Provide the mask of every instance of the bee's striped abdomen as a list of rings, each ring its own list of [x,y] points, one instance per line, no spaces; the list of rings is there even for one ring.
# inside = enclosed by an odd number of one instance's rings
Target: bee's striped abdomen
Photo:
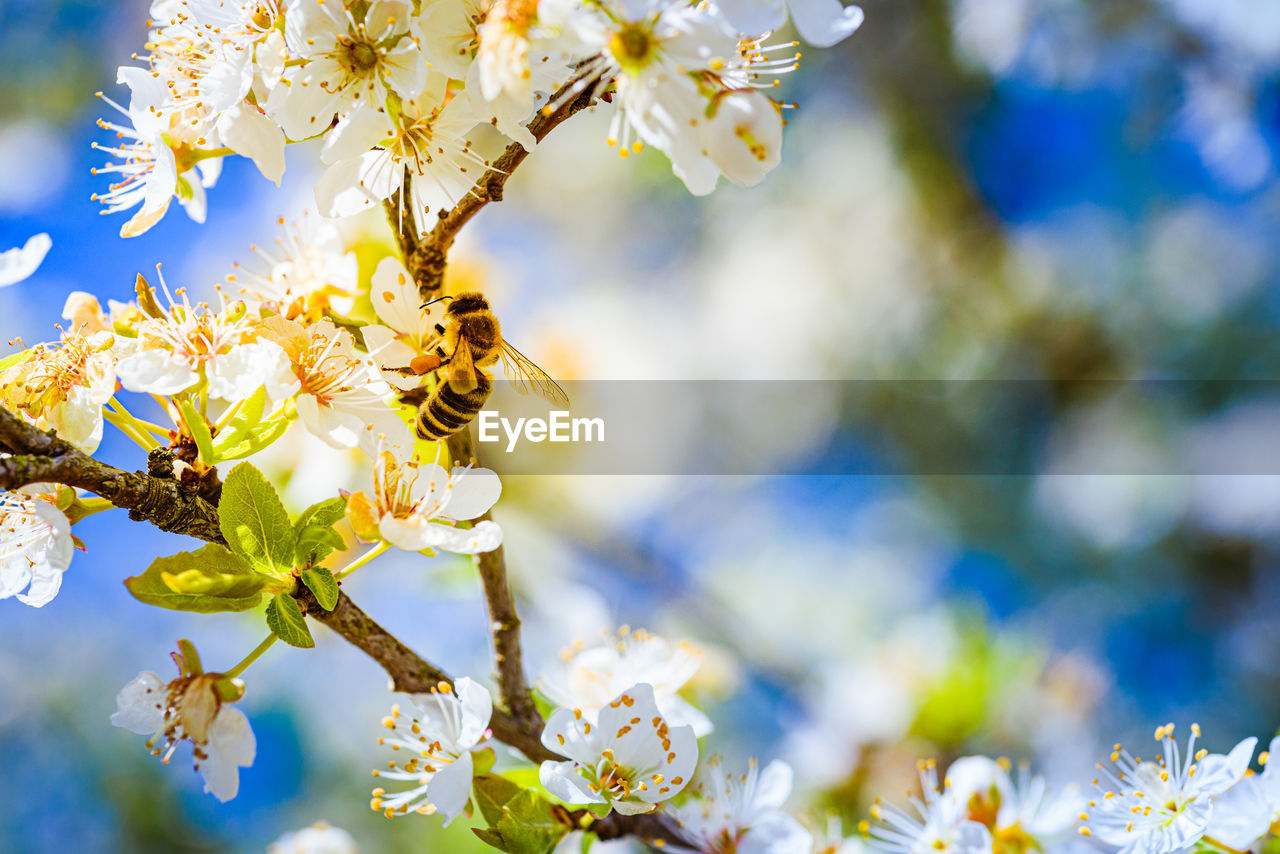
[[[421,407],[414,422],[415,433],[422,439],[430,441],[440,440],[458,431],[474,420],[483,407],[492,391],[491,379],[482,372],[476,371],[477,387],[467,393],[460,393],[452,389],[448,382],[441,382]]]

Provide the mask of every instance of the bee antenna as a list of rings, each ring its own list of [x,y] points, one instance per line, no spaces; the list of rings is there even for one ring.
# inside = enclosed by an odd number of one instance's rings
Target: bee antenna
[[[452,296],[442,296],[423,304],[419,309],[425,309],[437,302],[444,300],[451,300],[455,298]]]

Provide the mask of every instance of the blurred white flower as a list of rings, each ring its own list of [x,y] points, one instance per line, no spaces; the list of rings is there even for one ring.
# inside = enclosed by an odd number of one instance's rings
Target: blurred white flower
[[[619,695],[601,711],[595,724],[588,720],[581,709],[560,709],[550,717],[541,737],[542,743],[550,750],[570,758],[566,762],[547,761],[542,763],[538,772],[543,785],[551,794],[570,804],[606,804],[621,814],[638,814],[653,811],[659,803],[677,795],[688,783],[697,765],[698,744],[691,726],[669,727],[658,710],[651,685],[640,684]]]
[[[193,674],[181,676],[165,684],[155,672],[143,671],[117,694],[117,710],[111,717],[112,724],[138,734],[150,736],[146,746],[166,764],[181,740],[192,741],[195,766],[205,780],[204,790],[224,802],[234,798],[238,792],[239,768],[251,766],[256,754],[256,741],[248,720],[240,710],[222,700],[214,686],[220,674]]]
[[[474,554],[495,549],[502,543],[502,529],[491,520],[481,521],[466,529],[455,528],[456,522],[474,519],[484,514],[496,503],[501,491],[501,484],[496,474],[488,469],[458,468],[449,473],[440,465],[412,462],[399,463],[393,455],[383,452],[375,457],[373,498],[357,491],[348,497],[347,514],[358,536],[369,541],[382,540],[408,551],[419,551],[430,548],[465,554]]]
[[[650,685],[661,714],[672,726],[691,725],[699,738],[713,731],[713,724],[703,713],[679,696],[679,690],[698,671],[702,658],[702,652],[686,642],[673,644],[660,637],[641,630],[632,631],[623,626],[615,636],[589,648],[580,641],[562,654],[562,662],[538,681],[539,689],[554,703],[561,708],[580,708],[589,721],[595,722],[599,712],[629,687],[641,683]]]
[[[408,754],[409,758],[401,763],[391,762],[389,769],[376,769],[373,774],[381,779],[415,782],[415,788],[389,793],[381,787],[373,791],[372,807],[390,817],[407,814],[411,811],[421,814],[439,814],[444,817],[446,826],[462,811],[470,795],[473,771],[472,752],[489,736],[488,727],[492,712],[492,699],[484,687],[465,677],[457,680],[455,684],[441,683],[438,690],[410,696],[408,713],[403,716],[399,706],[393,706],[391,715],[383,720],[383,725],[393,733],[378,739],[379,743]]]
[[[347,831],[321,821],[313,825],[296,831],[285,833],[269,845],[267,854],[359,854],[359,849],[354,839]]]
[[[286,317],[313,307],[323,308],[331,305],[344,315],[351,309],[358,287],[358,263],[355,253],[346,249],[342,237],[335,224],[305,212],[300,221],[287,224],[283,217],[277,220],[284,234],[274,240],[275,250],[255,245],[250,247],[264,262],[265,270],[249,269],[234,264],[235,273],[227,276],[228,281],[237,286],[239,295],[250,305],[267,304]]]
[[[68,517],[54,504],[54,495],[35,491],[38,487],[28,487],[25,492],[0,491],[0,599],[16,596],[21,603],[40,608],[56,597],[62,582],[62,574],[69,566],[74,550]]]
[[[997,839],[1029,836],[1038,849],[1045,850],[1048,843],[1067,835],[1075,829],[1084,800],[1078,790],[1071,787],[1060,792],[1050,793],[1043,777],[1031,774],[1028,764],[1020,765],[1016,783],[1009,773],[1007,760],[994,760],[984,756],[971,756],[958,759],[948,767],[946,777],[950,791],[969,812],[970,818],[983,820]]]
[[[804,40],[818,47],[829,47],[848,37],[860,27],[864,19],[864,12],[857,5],[844,6],[840,0],[716,0],[716,4],[737,32],[755,35],[776,29],[784,24],[789,11],[792,22]]]
[[[0,252],[0,287],[16,284],[28,278],[38,269],[52,245],[52,241],[47,233],[39,233],[32,236],[20,247],[16,247]]]
[[[1119,854],[1170,854],[1192,847],[1207,833],[1215,833],[1214,799],[1240,781],[1248,769],[1257,740],[1253,736],[1238,743],[1227,756],[1194,751],[1200,728],[1193,723],[1185,754],[1181,753],[1175,740],[1173,723],[1157,728],[1155,736],[1164,753],[1155,762],[1137,760],[1119,744],[1109,756],[1117,771],[1101,766],[1099,787],[1104,796],[1090,802],[1086,825],[1082,832],[1119,849]]]
[[[1224,793],[1214,798],[1213,818],[1210,827],[1213,838],[1229,847],[1241,850],[1249,849],[1280,820],[1280,772],[1275,769],[1280,760],[1271,763],[1270,758],[1280,756],[1280,736],[1270,741],[1269,750],[1259,755],[1259,762],[1265,767],[1259,775],[1247,775]]]
[[[911,812],[877,801],[870,811],[875,822],[869,829],[869,846],[890,854],[934,854],[939,851],[954,854],[991,854],[993,838],[985,825],[969,819],[964,805],[948,787],[938,785],[936,762],[924,759],[918,764],[922,797],[910,796]]]
[[[690,791],[693,796],[677,806],[664,806],[663,812],[674,824],[675,830],[687,847],[702,854],[722,854],[728,850],[739,854],[811,854],[814,838],[801,824],[781,809],[792,788],[792,769],[783,762],[773,761],[761,771],[755,758],[750,760],[745,774],[726,773],[721,766],[720,757],[714,756],[698,771]]]

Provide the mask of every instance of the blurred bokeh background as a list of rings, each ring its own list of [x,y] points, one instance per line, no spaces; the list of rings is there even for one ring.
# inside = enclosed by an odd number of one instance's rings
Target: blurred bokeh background
[[[1200,721],[1213,750],[1280,724],[1280,471],[1271,455],[1280,436],[1280,185],[1280,5],[1267,0],[866,0],[867,24],[836,50],[810,50],[782,90],[794,100],[782,165],[758,188],[690,198],[656,151],[623,162],[604,143],[606,114],[583,116],[556,132],[465,235],[450,285],[485,288],[520,348],[563,379],[812,379],[880,381],[884,396],[836,382],[802,435],[761,435],[748,424],[716,424],[707,442],[740,441],[811,476],[510,477],[500,507],[534,670],[569,642],[627,622],[701,645],[707,660],[690,692],[719,724],[708,746],[734,757],[786,758],[797,767],[798,804],[860,818],[871,795],[900,793],[919,756],[953,757],[972,750],[1032,759],[1054,780],[1085,780],[1101,746],[1146,737],[1156,723]],[[258,758],[229,805],[204,795],[184,753],[166,768],[147,755],[139,738],[108,725],[116,690],[143,668],[169,674],[168,652],[180,636],[194,639],[209,667],[229,667],[262,638],[259,615],[175,615],[134,602],[120,580],[190,543],[109,512],[76,526],[84,542],[58,598],[42,611],[0,602],[0,852],[259,852],[280,833],[322,818],[351,830],[366,853],[478,849],[462,824],[440,837],[433,818],[386,820],[366,808],[378,721],[391,700],[378,667],[319,627],[317,650],[275,649],[249,671],[245,707],[258,737]],[[168,282],[205,291],[277,234],[275,219],[304,211],[316,173],[314,151],[293,151],[282,190],[264,182],[249,163],[228,161],[202,227],[176,209],[142,238],[118,239],[122,218],[97,215],[96,89],[114,93],[115,69],[145,40],[145,2],[0,0],[0,248],[47,230],[55,247],[34,279],[0,292],[0,334],[47,340],[70,290],[127,300],[135,274],[162,262]],[[457,674],[488,674],[483,604],[466,561],[386,556],[346,585],[363,607],[416,649]],[[267,461],[296,509],[361,478],[360,461],[299,437]],[[366,272],[383,233],[375,219],[348,229]],[[138,452],[109,430],[101,455],[131,469],[142,465]],[[951,398],[905,394],[917,380],[948,380]],[[831,459],[856,459],[868,476],[823,476]]]

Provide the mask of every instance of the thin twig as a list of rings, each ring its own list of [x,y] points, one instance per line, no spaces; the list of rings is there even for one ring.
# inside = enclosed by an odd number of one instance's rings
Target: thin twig
[[[439,220],[428,233],[414,235],[415,213],[409,206],[412,195],[410,189],[412,177],[407,169],[404,178],[405,200],[397,192],[386,203],[384,207],[406,266],[413,276],[424,302],[435,298],[442,291],[448,252],[461,228],[490,201],[502,201],[505,182],[530,153],[520,143],[511,143],[475,183],[467,194],[451,209],[441,212]],[[539,111],[526,127],[539,142],[556,127],[593,103],[590,86],[582,93],[550,112]],[[579,82],[575,78],[548,99],[550,104],[568,95]]]
[[[534,703],[524,672],[520,635],[521,625],[508,580],[504,548],[500,546],[494,550],[477,554],[474,559],[484,592],[494,650],[495,674],[503,704],[526,733],[540,732],[544,723]],[[448,438],[448,447],[452,462],[464,466],[475,460],[469,425],[468,426]],[[472,523],[491,520],[491,513],[487,512]]]
[[[308,613],[378,662],[391,678],[393,690],[408,693],[424,693],[444,682],[452,685],[454,679],[443,670],[420,657],[414,651],[388,632],[362,610],[343,592],[333,610],[326,611],[318,606],[310,592],[300,587],[298,598],[306,604]],[[495,738],[519,750],[533,761],[556,760],[563,758],[544,747],[539,739],[541,728],[532,732],[513,717],[500,709],[495,709],[489,725]]]

